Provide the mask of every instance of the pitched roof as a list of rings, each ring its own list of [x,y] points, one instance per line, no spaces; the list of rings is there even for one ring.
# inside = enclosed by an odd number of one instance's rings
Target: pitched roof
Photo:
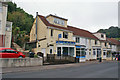
[[[77,28],[76,27],[68,26],[68,29],[72,31],[73,31],[74,36],[75,35],[78,35],[84,37],[95,39],[99,39],[90,32],[89,31]]]
[[[113,38],[107,38],[107,42],[108,41],[114,44],[119,45],[120,45],[120,41],[117,40]]]
[[[54,25],[48,22],[46,18],[47,17],[45,17],[41,15],[39,15],[39,18],[43,21],[46,26],[49,26],[62,29],[66,30],[70,30],[68,28],[60,26]]]
[[[38,15],[39,17],[43,22],[46,26],[49,26],[62,29],[66,30],[73,31],[73,34],[76,35],[77,35],[88,38],[97,39],[97,40],[99,39],[90,32],[86,30],[81,29],[74,27],[70,26],[66,27],[59,26],[52,24],[47,21],[46,17],[42,16],[43,15]]]

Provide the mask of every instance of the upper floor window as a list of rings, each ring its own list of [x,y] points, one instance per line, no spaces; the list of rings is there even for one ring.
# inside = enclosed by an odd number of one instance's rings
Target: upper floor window
[[[80,41],[79,37],[76,37],[76,43],[79,43]]]
[[[109,43],[110,47],[112,47],[112,45],[113,44]]]
[[[53,36],[53,30],[51,28],[51,36]]]
[[[64,25],[64,20],[59,19],[55,18],[54,19],[54,23],[62,25]]]
[[[97,41],[95,39],[95,45],[97,45]]]
[[[107,46],[107,43],[105,43],[105,46]]]
[[[67,38],[66,39],[68,38],[68,33],[67,32],[63,32],[63,38]]]
[[[105,35],[101,34],[101,38],[104,38],[104,36]]]

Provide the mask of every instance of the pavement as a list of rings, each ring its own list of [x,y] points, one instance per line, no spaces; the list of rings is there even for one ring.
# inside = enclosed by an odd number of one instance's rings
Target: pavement
[[[85,61],[87,62],[78,63],[74,63],[64,64],[50,65],[37,66],[31,67],[20,67],[6,68],[2,68],[2,72],[3,74],[7,73],[20,72],[33,71],[42,70],[55,69],[61,68],[72,67],[84,65],[93,64],[101,64],[97,61]],[[107,61],[102,61],[105,62]]]
[[[5,78],[118,78],[118,62],[114,61],[105,61],[101,63],[100,63],[96,61],[89,61],[85,63],[80,63],[68,64],[52,65],[40,66],[34,67],[30,67],[24,68],[26,67],[20,68],[15,68],[13,73],[13,70],[8,70],[11,71],[12,71],[12,73],[8,73],[6,70],[7,73],[4,73],[2,77]],[[17,70],[17,72],[16,73],[16,69],[21,69],[19,70],[21,71]]]

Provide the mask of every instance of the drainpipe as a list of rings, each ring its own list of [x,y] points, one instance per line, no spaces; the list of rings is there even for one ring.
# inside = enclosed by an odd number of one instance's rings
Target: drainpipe
[[[37,19],[38,13],[37,11],[36,13],[36,42],[37,40],[37,25],[38,17]]]

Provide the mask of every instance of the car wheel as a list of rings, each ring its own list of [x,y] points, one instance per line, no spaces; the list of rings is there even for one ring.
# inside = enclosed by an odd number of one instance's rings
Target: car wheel
[[[23,58],[23,56],[19,56],[18,58]]]

